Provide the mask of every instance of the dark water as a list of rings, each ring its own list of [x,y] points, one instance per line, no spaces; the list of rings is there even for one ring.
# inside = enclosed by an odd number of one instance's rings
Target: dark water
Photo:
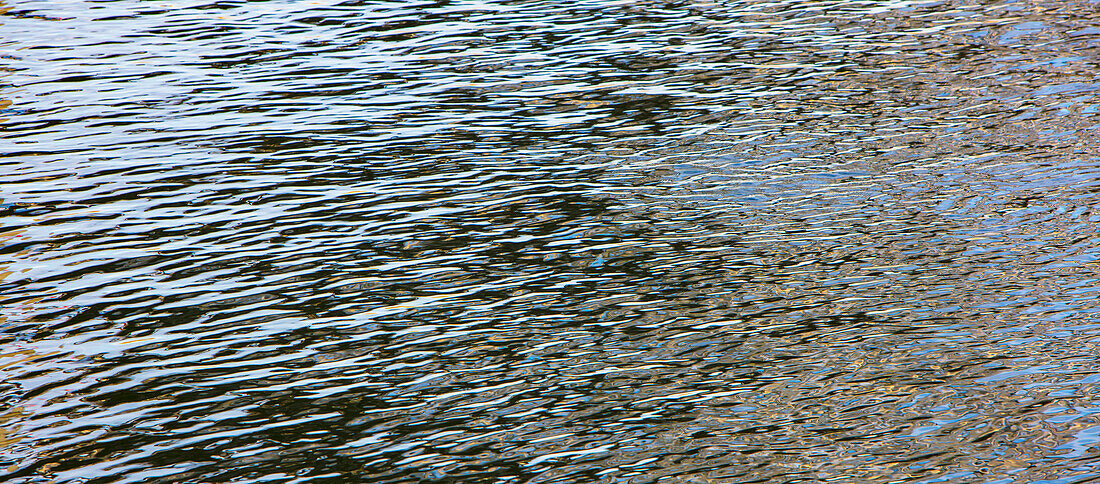
[[[1100,106],[1100,3],[1075,2],[335,1],[5,1],[0,29],[0,482],[206,482],[627,482],[698,483],[891,482],[1074,483],[1100,478],[1100,165],[1096,119]]]

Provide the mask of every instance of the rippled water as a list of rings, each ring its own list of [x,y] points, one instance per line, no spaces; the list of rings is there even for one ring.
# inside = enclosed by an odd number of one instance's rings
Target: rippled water
[[[1100,169],[1096,117],[1100,108],[1100,3],[916,1],[259,1],[4,1],[0,29],[0,482],[64,482],[902,482],[1071,483],[1100,478]]]

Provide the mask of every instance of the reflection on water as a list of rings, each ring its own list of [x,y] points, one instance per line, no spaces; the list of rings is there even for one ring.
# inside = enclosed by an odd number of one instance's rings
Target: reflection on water
[[[31,482],[1079,482],[1100,477],[1100,265],[1100,168],[1096,147],[1100,3],[1060,2],[364,1],[8,1],[0,22],[0,481]]]

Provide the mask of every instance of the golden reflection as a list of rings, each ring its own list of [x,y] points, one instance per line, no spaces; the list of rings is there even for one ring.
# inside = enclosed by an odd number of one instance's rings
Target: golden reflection
[[[26,436],[21,434],[22,421],[31,416],[31,412],[27,411],[20,406],[15,406],[0,411],[0,449],[7,449],[23,440]],[[0,358],[5,357],[1,353]]]
[[[13,103],[9,100],[0,98],[0,112],[7,110],[11,107]],[[6,122],[10,119],[5,117],[0,117],[0,122]]]

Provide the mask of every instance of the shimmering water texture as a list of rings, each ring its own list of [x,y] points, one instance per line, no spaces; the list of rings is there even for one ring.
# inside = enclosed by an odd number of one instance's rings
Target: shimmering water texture
[[[1100,171],[1096,123],[1100,102],[1100,2],[676,1],[177,1],[3,0],[0,33],[0,483],[368,482],[375,483],[1074,483],[1100,480]]]

